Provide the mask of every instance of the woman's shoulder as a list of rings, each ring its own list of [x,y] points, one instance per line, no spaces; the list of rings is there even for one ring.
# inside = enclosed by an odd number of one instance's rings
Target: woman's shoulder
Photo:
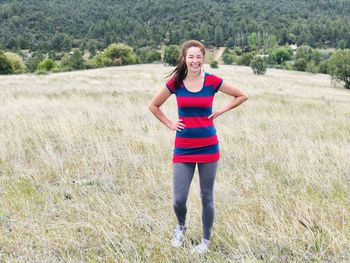
[[[214,92],[217,92],[219,89],[223,81],[224,80],[220,77],[214,74],[208,73],[206,71],[206,75],[205,84],[207,86],[212,86],[214,90]]]
[[[167,80],[165,86],[166,84],[166,86],[172,94],[173,93],[175,92],[175,84],[176,78],[174,75],[172,76]]]
[[[223,79],[215,74],[209,73],[210,72],[205,72],[206,78],[207,81],[215,83],[221,82]]]

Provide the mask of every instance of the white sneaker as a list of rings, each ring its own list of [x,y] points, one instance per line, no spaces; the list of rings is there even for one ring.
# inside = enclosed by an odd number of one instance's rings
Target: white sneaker
[[[185,226],[177,225],[174,231],[174,235],[172,241],[172,246],[174,247],[178,247],[182,246],[182,245],[184,241],[184,235],[186,231],[186,227]]]
[[[200,255],[204,254],[209,251],[210,241],[206,239],[202,238],[202,242],[198,245],[193,248],[191,252],[194,253],[200,254]]]

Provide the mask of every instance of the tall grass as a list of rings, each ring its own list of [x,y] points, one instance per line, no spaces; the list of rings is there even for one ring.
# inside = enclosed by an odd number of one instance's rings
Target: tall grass
[[[222,66],[218,69],[206,69],[239,87],[248,93],[250,100],[238,108],[226,113],[215,120],[220,142],[221,158],[215,186],[215,203],[216,211],[211,251],[204,259],[189,254],[191,247],[199,242],[201,237],[201,209],[198,175],[194,177],[188,202],[188,234],[185,246],[177,250],[171,247],[170,241],[176,221],[172,208],[172,154],[174,133],[161,124],[147,109],[152,97],[162,85],[171,69],[160,65],[139,65],[41,76],[23,75],[0,77],[0,261],[69,262],[199,262],[348,262],[350,258],[350,207],[349,203],[350,183],[350,94],[347,90],[331,86],[329,76],[269,69],[265,76],[255,76],[248,67]],[[162,108],[174,121],[177,115],[175,99],[171,97]],[[214,108],[220,108],[232,98],[218,92]]]

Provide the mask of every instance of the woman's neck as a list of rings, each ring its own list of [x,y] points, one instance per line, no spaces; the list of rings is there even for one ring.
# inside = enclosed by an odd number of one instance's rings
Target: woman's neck
[[[190,81],[195,80],[199,78],[202,78],[203,76],[203,71],[201,70],[198,72],[188,72],[185,78],[186,79]]]

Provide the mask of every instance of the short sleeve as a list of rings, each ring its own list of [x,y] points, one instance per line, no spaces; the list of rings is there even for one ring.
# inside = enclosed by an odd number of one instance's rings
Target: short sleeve
[[[223,82],[223,79],[215,75],[211,75],[211,77],[214,87],[214,91],[215,93],[218,92]]]
[[[174,92],[175,94],[175,77],[173,76],[172,78],[167,81],[165,85],[166,87],[169,91],[169,92],[173,94]]]

